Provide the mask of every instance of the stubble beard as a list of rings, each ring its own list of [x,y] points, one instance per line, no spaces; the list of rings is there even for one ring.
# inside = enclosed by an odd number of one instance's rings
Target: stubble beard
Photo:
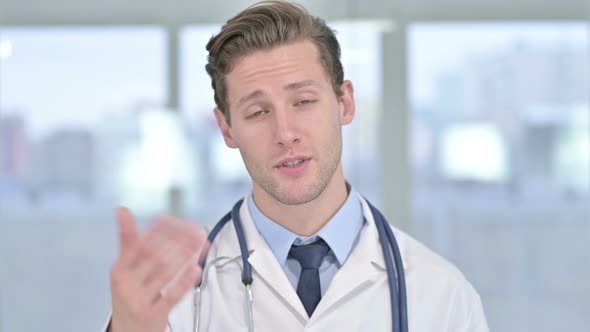
[[[242,155],[246,167],[253,181],[272,197],[281,203],[287,205],[299,205],[311,202],[316,199],[323,193],[335,174],[340,162],[342,150],[342,137],[336,140],[335,144],[329,145],[325,155],[319,157],[324,157],[325,163],[320,159],[311,159],[314,161],[319,162],[315,181],[305,188],[302,188],[296,192],[292,192],[287,188],[281,188],[280,184],[264,168],[250,162],[246,156]]]

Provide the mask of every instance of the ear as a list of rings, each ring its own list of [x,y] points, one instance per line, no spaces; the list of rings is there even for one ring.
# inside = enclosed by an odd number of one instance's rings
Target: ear
[[[223,137],[226,144],[229,148],[236,148],[238,147],[233,137],[230,126],[226,118],[226,117],[220,109],[216,107],[214,110],[214,112],[217,124],[221,132]]]
[[[354,91],[353,86],[351,81],[347,80],[342,83],[340,87],[342,94],[339,98],[340,114],[340,119],[341,125],[346,125],[352,122],[355,114],[355,110]]]

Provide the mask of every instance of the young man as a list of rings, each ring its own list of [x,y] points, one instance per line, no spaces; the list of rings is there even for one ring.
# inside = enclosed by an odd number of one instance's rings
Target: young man
[[[235,331],[252,329],[262,331],[391,331],[393,322],[386,264],[376,228],[376,219],[366,201],[345,181],[341,165],[342,127],[353,120],[355,112],[353,84],[343,79],[339,45],[333,33],[321,19],[311,16],[301,7],[283,1],[258,3],[230,20],[208,43],[209,61],[207,67],[215,93],[217,123],[229,148],[238,148],[252,180],[253,189],[238,208],[252,270],[252,303],[242,283],[243,262],[234,224],[226,224],[211,245],[196,224],[167,217],[140,235],[129,211],[121,208],[117,215],[120,231],[120,255],[111,272],[113,314],[109,329],[115,332],[151,331],[192,331],[196,326],[202,331]],[[400,249],[406,283],[409,331],[488,331],[479,296],[458,270],[407,235],[392,227]],[[197,263],[200,253],[208,250],[207,264],[202,271]],[[201,286],[197,292],[193,286],[202,280]],[[316,263],[307,262],[312,256]]]

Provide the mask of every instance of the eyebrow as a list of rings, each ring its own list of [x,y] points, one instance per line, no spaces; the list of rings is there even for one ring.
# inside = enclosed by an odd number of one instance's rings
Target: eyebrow
[[[301,89],[307,87],[311,86],[320,87],[320,84],[315,81],[310,79],[311,80],[305,80],[288,84],[284,86],[284,90],[292,91]],[[239,99],[236,105],[237,107],[251,100],[259,97],[265,94],[262,90],[256,90],[251,93]]]
[[[287,90],[297,90],[305,87],[312,86],[320,87],[320,84],[315,81],[310,79],[311,80],[306,80],[298,82],[291,83],[285,86],[284,89]]]

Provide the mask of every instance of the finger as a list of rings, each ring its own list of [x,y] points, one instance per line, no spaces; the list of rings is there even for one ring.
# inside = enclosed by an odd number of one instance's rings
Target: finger
[[[160,246],[170,242],[169,238],[173,237],[180,232],[176,229],[179,227],[169,220],[164,216],[157,219],[144,233],[139,235],[134,244],[121,258],[121,264],[127,268],[134,269],[142,265],[142,262],[150,259],[150,257],[154,256]]]
[[[198,265],[192,265],[185,270],[176,283],[166,290],[154,303],[153,308],[154,312],[167,312],[171,310],[194,285],[199,281],[202,276],[202,268]]]
[[[167,250],[161,250],[157,256],[150,262],[144,265],[149,265],[143,279],[146,287],[146,293],[151,294],[157,294],[161,289],[174,282],[185,269],[191,266],[198,265],[199,259],[203,253],[207,251],[209,246],[204,232],[195,227],[183,234],[185,238],[180,238]]]
[[[162,262],[160,265],[154,266],[154,270],[150,273],[144,281],[142,292],[148,295],[150,304],[160,296],[161,292],[173,286],[178,280],[185,270],[196,264],[192,263],[191,254],[186,250],[182,251],[177,249],[177,252],[174,257],[170,257],[166,262]]]
[[[122,257],[124,253],[129,252],[133,245],[137,243],[139,237],[138,233],[135,219],[130,210],[124,207],[118,207],[116,210],[116,217],[118,225],[119,235],[119,242],[120,254]]]
[[[207,238],[204,239],[205,242],[202,247],[197,260],[197,264],[201,265],[202,268],[204,268],[209,251],[211,247],[211,244]]]
[[[173,273],[172,277],[179,272],[182,267],[198,249],[194,247],[187,241],[181,238],[174,239],[170,239],[167,244],[160,245],[160,248],[141,264],[137,269],[137,280],[143,284],[141,285],[148,285],[155,279],[166,278],[167,272]]]
[[[172,281],[176,275],[181,275],[180,271],[183,271],[183,266],[188,266],[192,256],[198,256],[199,249],[206,240],[205,232],[195,224],[178,220],[171,217],[162,217],[136,240],[136,244],[120,259],[112,271],[124,271],[127,289],[124,293],[129,294],[136,306],[146,307],[152,307],[155,299],[159,297],[161,289]],[[146,278],[146,271],[157,272],[162,269],[156,266],[168,263],[172,260],[176,273],[169,273],[159,284],[148,289],[142,281]],[[184,260],[177,261],[173,258],[182,255],[184,249],[185,253]],[[122,214],[128,211],[122,210]],[[126,219],[123,215],[120,219]],[[139,263],[134,265],[134,261]],[[158,259],[154,258],[160,255]]]
[[[139,245],[133,249],[134,253],[131,257],[127,257],[121,264],[132,271],[134,280],[143,286],[146,280],[151,280],[163,270],[166,271],[170,268],[179,271],[186,260],[198,254],[201,248],[206,241],[206,234],[200,227],[193,223],[182,221],[172,217],[168,216],[162,218],[145,234],[141,236]],[[170,278],[164,281],[170,281]]]

